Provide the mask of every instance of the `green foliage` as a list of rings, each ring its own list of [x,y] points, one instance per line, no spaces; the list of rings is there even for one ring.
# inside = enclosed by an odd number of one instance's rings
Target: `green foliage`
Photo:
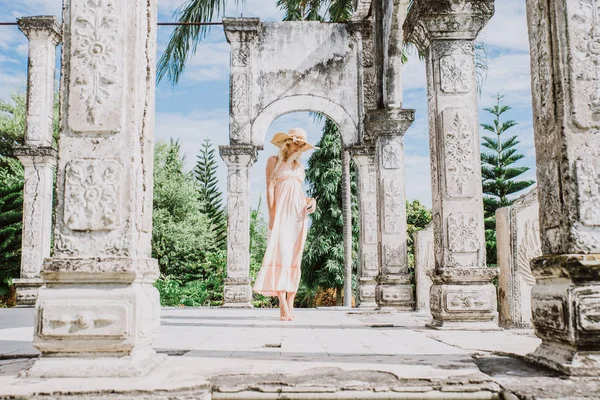
[[[504,96],[497,95],[497,105],[484,109],[494,117],[493,124],[480,124],[485,130],[494,134],[496,136],[482,136],[482,146],[491,151],[481,153],[483,189],[484,197],[483,201],[484,205],[485,229],[487,260],[488,265],[495,265],[497,256],[496,247],[496,230],[495,211],[499,208],[509,206],[515,200],[509,198],[510,195],[520,191],[532,185],[535,182],[530,180],[520,181],[514,179],[530,169],[526,167],[518,167],[513,165],[524,157],[515,147],[520,143],[515,135],[506,139],[503,135],[506,131],[518,124],[512,120],[501,122],[501,116],[512,108],[500,103]]]
[[[21,240],[23,209],[23,183],[19,183],[9,186],[0,186],[0,295],[5,294],[8,290],[8,286],[13,278],[18,278],[20,273],[21,244]]]
[[[197,162],[194,171],[194,175],[199,187],[198,191],[201,204],[201,212],[207,216],[210,222],[212,230],[214,234],[217,248],[225,249],[227,244],[227,235],[226,216],[222,206],[222,193],[217,189],[218,181],[216,176],[217,168],[217,164],[215,160],[215,151],[210,140],[205,139],[200,149],[200,153],[197,157]]]
[[[413,234],[418,231],[423,229],[431,222],[432,218],[431,211],[424,206],[417,200],[413,200],[412,202],[406,201],[407,223],[407,244],[409,263],[409,268],[414,268],[414,243]]]
[[[26,92],[20,92],[11,94],[11,101],[0,100],[0,156],[12,156],[12,151],[13,147],[23,144],[25,128],[26,110]]]
[[[186,282],[182,279],[178,277],[170,275],[162,275],[155,285],[159,291],[161,298],[161,304],[164,306],[187,306],[191,307],[208,306],[220,306],[223,302],[223,284],[226,273],[226,251],[222,250],[218,250],[211,253],[207,254],[206,261],[200,264],[200,270],[205,278]]]
[[[180,145],[172,140],[170,144],[157,143],[155,151],[154,170],[154,195],[153,218],[152,255],[158,260],[162,275],[175,276],[184,283],[197,279],[207,279],[202,263],[206,260],[207,254],[216,250],[214,243],[214,235],[210,227],[208,219],[201,211],[201,205],[198,199],[197,192],[198,188],[192,175],[183,171],[183,159],[180,155]]]
[[[308,196],[317,198],[317,209],[312,215],[312,222],[303,256],[302,271],[303,280],[309,288],[314,289],[318,287],[341,289],[344,283],[344,263],[342,196],[342,172],[341,153],[342,149],[341,138],[337,127],[331,120],[327,119],[323,131],[323,136],[317,145],[321,148],[314,152],[308,162],[306,177],[309,183]],[[353,245],[353,260],[357,260],[358,246],[358,216],[356,176],[353,166],[351,169],[352,217]],[[352,268],[355,272],[357,267],[355,262]]]

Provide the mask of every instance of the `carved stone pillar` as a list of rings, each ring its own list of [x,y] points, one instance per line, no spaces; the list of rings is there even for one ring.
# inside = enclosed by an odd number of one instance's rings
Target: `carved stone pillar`
[[[360,234],[359,241],[359,266],[358,270],[359,294],[357,304],[359,308],[376,308],[377,304],[375,300],[376,279],[379,273],[378,219],[377,178],[377,168],[375,158],[375,149],[374,144],[352,148],[351,152],[357,169],[359,216]]]
[[[532,291],[532,320],[537,335],[543,342],[532,355],[532,359],[568,374],[596,376],[600,374],[600,135],[600,0],[577,1],[565,0],[544,1],[528,0],[527,5],[531,56],[533,104],[542,256],[532,261],[532,270],[537,282]]]
[[[24,191],[21,271],[20,278],[13,281],[17,290],[17,305],[32,305],[36,303],[38,289],[42,285],[41,272],[43,260],[50,256],[52,221],[52,204],[54,173],[56,166],[57,151],[51,147],[53,143],[53,112],[55,81],[56,47],[61,42],[62,26],[54,17],[25,17],[18,20],[19,28],[29,39],[28,76],[28,91],[25,138],[25,146],[14,150],[24,167],[24,176],[25,180]]]
[[[151,347],[160,325],[159,293],[153,285],[159,274],[158,262],[151,258],[155,66],[156,42],[156,0],[139,0],[92,2],[85,0],[64,0],[64,28],[61,136],[57,171],[58,197],[53,257],[44,262],[42,274],[46,287],[40,289],[36,307],[34,344],[43,354],[27,374],[40,377],[119,377],[145,375],[165,357],[157,355]]]
[[[432,224],[429,224],[426,228],[416,232],[413,234],[414,242],[414,269],[416,293],[416,310],[426,314],[430,314],[430,293],[432,282],[430,275],[434,272],[435,264],[434,260],[433,229]]]
[[[434,284],[431,291],[430,303],[433,319],[432,327],[451,329],[497,329],[496,292],[492,280],[497,274],[497,269],[487,268],[485,262],[485,248],[478,124],[477,95],[474,49],[474,39],[494,13],[494,0],[468,0],[457,2],[450,0],[415,0],[405,23],[405,40],[415,44],[426,58],[428,83],[430,144],[431,160],[435,262]]]
[[[252,58],[251,54],[254,48],[260,32],[260,20],[257,18],[223,18],[223,24],[226,37],[231,46],[230,69],[231,67],[230,92],[230,143],[235,144],[251,143],[250,103],[252,83],[246,71],[251,67]]]
[[[24,167],[23,222],[21,268],[20,279],[12,280],[16,287],[18,305],[35,305],[39,289],[42,285],[43,281],[40,275],[44,259],[50,257],[52,225],[52,207],[54,175],[57,159],[57,151],[51,147],[41,146],[17,147],[14,152],[18,157]]]
[[[249,169],[257,159],[257,147],[249,145],[221,145],[220,154],[228,167],[228,200],[227,271],[227,276],[224,289],[224,302],[223,307],[238,308],[252,307],[252,293],[249,276],[249,270],[250,262],[249,258],[250,224],[250,201],[249,196],[250,192]]]
[[[376,300],[379,307],[391,307],[404,310],[412,310],[414,306],[413,292],[410,283],[410,279],[408,271],[406,205],[404,170],[404,158],[403,135],[414,120],[414,110],[389,109],[371,111],[367,114],[366,129],[375,140],[377,175],[378,208],[380,257],[380,267],[376,290]]]

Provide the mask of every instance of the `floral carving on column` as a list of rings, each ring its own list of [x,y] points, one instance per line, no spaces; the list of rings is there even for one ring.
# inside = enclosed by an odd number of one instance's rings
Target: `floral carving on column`
[[[442,57],[440,60],[441,88],[445,93],[468,93],[471,89],[471,81],[473,73],[472,66],[472,61],[466,56],[456,55]]]
[[[468,213],[452,213],[448,218],[448,238],[450,251],[458,253],[476,252],[479,248],[479,243],[477,235],[478,225],[476,214]]]
[[[69,115],[71,128],[77,131],[100,131],[104,133],[112,133],[117,130],[121,123],[124,72],[123,59],[124,47],[121,38],[124,23],[121,1],[109,0],[72,0],[71,28],[76,34],[71,36],[71,74],[69,81],[72,95],[80,96],[84,101],[70,103]]]
[[[121,199],[119,193],[121,174],[122,168],[118,160],[100,160],[74,159],[66,169],[64,222],[69,229],[78,231],[95,230],[111,230],[117,228],[119,221]]]
[[[455,197],[467,195],[471,192],[469,184],[473,179],[473,134],[466,118],[457,111],[453,113],[449,110],[445,110],[443,114],[450,113],[454,114],[449,127],[447,128],[445,144],[446,150],[446,157],[445,162],[447,171],[450,178],[455,184],[447,183],[448,194]]]

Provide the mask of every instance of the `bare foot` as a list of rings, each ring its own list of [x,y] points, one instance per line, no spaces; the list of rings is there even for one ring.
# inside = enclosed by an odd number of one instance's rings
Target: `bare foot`
[[[281,316],[280,317],[280,321],[292,321],[293,319],[293,317],[289,315],[283,315]]]

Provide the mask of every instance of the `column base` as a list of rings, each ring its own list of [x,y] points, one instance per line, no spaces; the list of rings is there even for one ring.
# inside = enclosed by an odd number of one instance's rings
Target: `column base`
[[[527,356],[530,360],[568,375],[581,376],[600,376],[600,254],[564,254],[542,256],[531,261],[532,272],[536,278],[536,284],[532,290],[532,319],[536,335],[542,339],[542,344],[531,354]]]
[[[579,351],[569,347],[554,343],[542,343],[534,352],[525,356],[526,360],[536,363],[570,376],[600,376],[600,351]]]
[[[224,286],[224,304],[220,307],[225,308],[252,308],[252,290],[249,281],[245,279],[244,280],[226,279]]]
[[[452,330],[475,331],[495,331],[502,330],[495,321],[489,321],[485,322],[473,321],[460,322],[454,321],[441,321],[434,318],[431,323],[425,325],[428,329],[443,330]]]
[[[363,278],[365,277],[359,279],[359,301],[358,308],[365,309],[376,309],[377,305],[375,297],[376,289],[376,282],[371,278]]]
[[[19,306],[34,306],[37,300],[38,296],[38,290],[42,287],[44,283],[41,278],[23,278],[21,279],[14,279],[13,282],[16,288],[17,304]]]
[[[414,300],[413,291],[408,276],[379,276],[376,288],[376,300],[379,310],[384,310],[386,309],[400,311],[414,311]]]
[[[496,287],[492,284],[472,284],[468,285],[446,284],[437,282],[431,287],[430,298],[430,304],[433,321],[428,327],[435,329],[464,330],[500,330],[497,322],[498,314],[496,310]]]
[[[167,356],[164,354],[157,354],[152,349],[149,353],[143,356],[127,356],[118,358],[112,357],[87,358],[67,357],[46,357],[42,356],[30,369],[21,373],[21,377],[52,378],[116,378],[139,377],[145,376],[154,370],[166,360]]]

